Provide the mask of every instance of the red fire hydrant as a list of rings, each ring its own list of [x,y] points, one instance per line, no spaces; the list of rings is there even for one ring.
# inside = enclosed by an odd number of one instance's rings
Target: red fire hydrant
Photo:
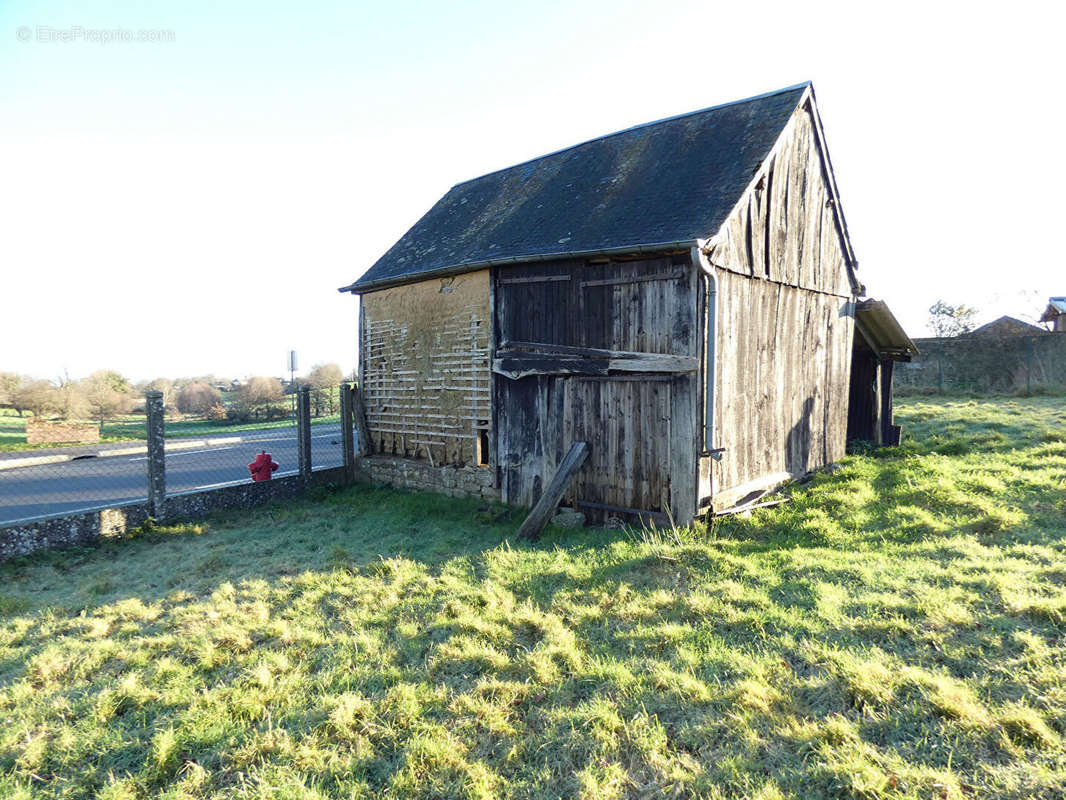
[[[258,455],[252,463],[248,465],[253,482],[270,480],[274,471],[278,469],[279,464],[273,461],[271,455],[264,450]]]

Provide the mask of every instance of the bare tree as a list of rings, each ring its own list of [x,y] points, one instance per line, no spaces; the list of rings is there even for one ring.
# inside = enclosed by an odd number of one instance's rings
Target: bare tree
[[[959,336],[971,332],[975,326],[975,318],[978,312],[976,309],[963,304],[951,305],[939,299],[929,310],[929,320],[928,325],[936,337],[941,338]]]
[[[339,366],[335,363],[314,365],[304,381],[312,388],[311,397],[315,417],[321,416],[323,408],[327,408],[330,415],[336,413],[337,394],[335,389],[343,380],[343,374]]]
[[[206,412],[221,401],[221,393],[214,387],[205,382],[195,382],[186,385],[178,392],[176,402],[178,410],[183,413],[202,414]]]
[[[280,380],[274,377],[256,376],[251,378],[241,386],[237,393],[237,400],[238,406],[243,413],[253,415],[257,420],[262,415],[269,417],[273,416],[277,408],[276,403],[282,399],[282,385]]]
[[[16,408],[15,401],[20,387],[23,382],[23,378],[16,373],[6,372],[0,372],[0,407],[17,409],[20,418],[22,415],[22,409]]]
[[[20,413],[24,410],[30,410],[34,416],[41,417],[49,416],[59,411],[59,400],[56,387],[50,381],[39,379],[22,381],[13,398],[13,403]]]
[[[103,425],[107,416],[128,412],[131,402],[129,394],[129,382],[121,375],[113,371],[101,370],[94,373],[82,382],[81,389],[85,400],[96,419]]]
[[[69,374],[65,370],[62,375],[57,377],[54,383],[54,398],[55,411],[61,418],[69,420],[84,418],[89,414],[89,407],[82,386],[76,381],[70,378]]]
[[[162,400],[164,407],[170,407],[174,406],[175,396],[175,384],[171,379],[160,377],[149,382],[144,388],[149,391],[158,391],[163,395]]]

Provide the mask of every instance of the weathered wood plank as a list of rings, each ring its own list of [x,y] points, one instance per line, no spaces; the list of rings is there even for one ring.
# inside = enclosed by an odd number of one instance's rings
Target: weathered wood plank
[[[514,341],[505,341],[500,345],[499,352],[503,355],[517,355],[516,351],[531,351],[537,353],[553,353],[580,356],[586,356],[592,358],[623,359],[661,359],[666,354],[654,352],[628,351],[586,347],[579,347],[546,343]]]
[[[356,452],[361,458],[372,454],[372,444],[363,397],[362,388],[357,386],[350,391],[350,399],[352,410],[352,415],[355,424],[357,440],[356,445]]]
[[[691,523],[697,513],[698,477],[697,453],[702,449],[699,442],[699,408],[697,402],[698,389],[697,370],[699,361],[696,346],[693,341],[693,353],[688,359],[694,367],[679,375],[672,389],[669,413],[671,448],[669,460],[670,488],[669,506],[675,521],[683,526]],[[684,294],[684,304],[678,310],[676,319],[691,320],[694,326],[697,318],[698,271],[694,268],[687,273],[687,290]]]
[[[528,354],[502,356],[493,360],[492,372],[514,379],[518,379],[534,375],[606,375],[609,371],[661,373],[690,373],[698,370],[698,361],[695,357],[665,355],[652,358],[614,358],[610,359],[561,356],[543,356]]]
[[[713,516],[717,517],[740,514],[746,513],[759,508],[774,507],[789,502],[790,498],[785,497],[767,501],[732,507],[713,512]]]
[[[505,278],[498,281],[502,285],[508,285],[538,283],[565,281],[571,281],[571,275],[535,275],[533,276],[511,278]]]
[[[796,287],[848,297],[852,292],[840,214],[831,185],[831,177],[824,157],[814,112],[809,103],[796,110],[771,153],[756,174],[737,206],[715,234],[708,250],[708,258],[716,267],[741,275],[760,278]]]
[[[685,273],[683,270],[675,270],[670,272],[666,272],[647,275],[638,275],[622,277],[598,279],[582,281],[580,286],[584,288],[602,286],[609,286],[629,284],[652,281],[663,281],[676,280],[684,277]]]
[[[556,470],[551,481],[517,532],[517,539],[536,539],[550,519],[574,477],[588,456],[589,446],[585,441],[573,443]]]
[[[785,473],[797,476],[843,457],[846,437],[850,358],[853,320],[848,299],[780,284],[721,270],[718,274],[718,338],[717,343],[715,428],[720,439],[715,443],[727,449],[721,461],[709,466],[714,472],[714,497],[768,476]]]
[[[529,356],[525,357],[499,357],[493,360],[492,372],[514,380],[518,380],[532,376],[545,375],[606,375],[610,364],[610,360],[560,357],[544,357]]]

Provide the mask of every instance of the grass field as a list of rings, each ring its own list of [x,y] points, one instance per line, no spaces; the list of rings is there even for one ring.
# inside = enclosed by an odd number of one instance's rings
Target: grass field
[[[50,553],[0,567],[0,797],[464,798],[1062,798],[1066,793],[1066,411],[1063,400],[939,401],[915,399],[897,410],[908,440],[903,448],[848,457],[839,469],[792,490],[792,503],[713,526],[680,531],[549,530],[534,547],[508,542],[519,522],[469,501],[358,487],[259,512],[213,518],[209,525],[163,528],[100,548]]]
[[[268,422],[230,423],[225,421],[193,420],[166,421],[165,430],[167,438],[192,437],[211,435],[222,435],[294,426],[291,418]],[[25,429],[27,417],[21,417],[0,409],[0,452],[8,451],[53,448],[57,445],[27,445]],[[107,420],[101,428],[101,442],[109,442],[146,439],[146,424],[144,415],[128,415],[119,419]],[[340,414],[311,418],[312,425],[340,423]]]

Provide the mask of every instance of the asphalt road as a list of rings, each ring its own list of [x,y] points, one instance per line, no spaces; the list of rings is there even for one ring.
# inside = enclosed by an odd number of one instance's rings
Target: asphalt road
[[[145,499],[147,495],[146,454],[82,458],[72,461],[0,470],[0,524],[30,517],[98,508],[118,503]],[[233,437],[212,437],[210,442],[196,448],[168,450],[166,454],[166,480],[168,493],[215,487],[251,479],[247,466],[261,450],[267,450],[279,464],[275,477],[294,474],[298,471],[296,427],[244,433]],[[312,426],[312,464],[315,469],[342,465],[340,424]],[[167,439],[168,444],[183,442],[179,439]]]

